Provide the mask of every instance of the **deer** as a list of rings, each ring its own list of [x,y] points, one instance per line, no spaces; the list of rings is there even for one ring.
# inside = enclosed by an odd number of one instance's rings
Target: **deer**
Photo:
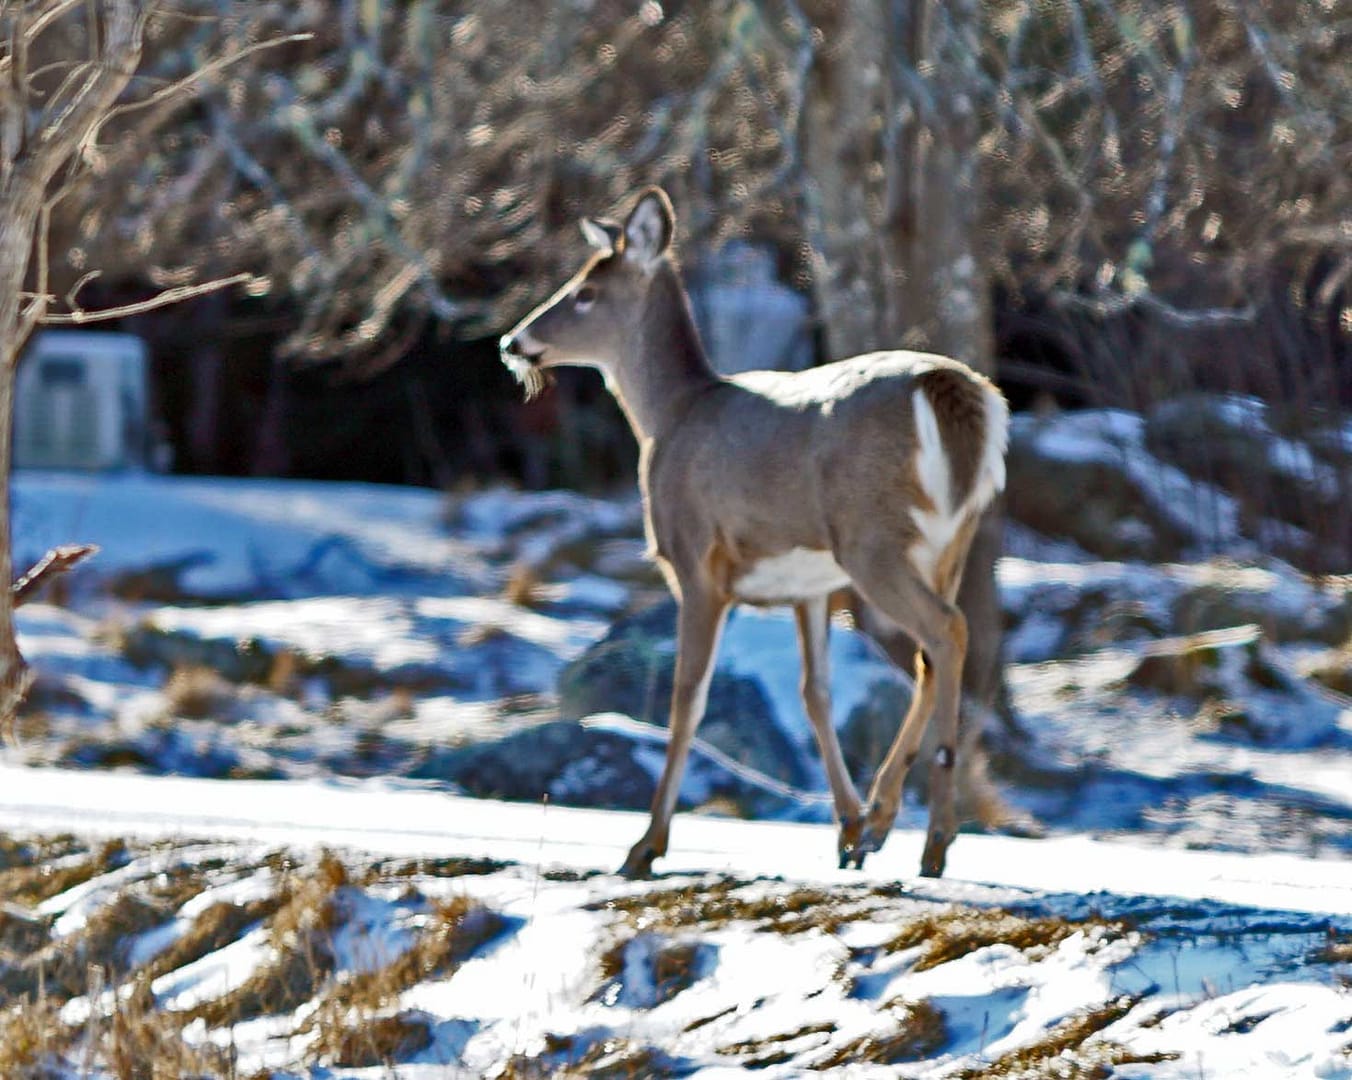
[[[703,715],[722,628],[734,603],[793,607],[802,665],[801,695],[830,787],[840,868],[862,868],[865,857],[881,848],[899,814],[904,779],[916,760],[928,725],[935,724],[927,832],[919,872],[940,878],[957,828],[954,794],[961,685],[969,629],[955,600],[978,521],[1004,486],[1009,408],[994,383],[956,359],[919,351],[877,351],[797,371],[749,371],[726,377],[716,374],[701,342],[673,250],[676,219],[669,195],[654,186],[638,194],[622,224],[584,217],[580,225],[592,252],[578,271],[499,340],[501,358],[530,397],[543,391],[557,365],[598,368],[639,442],[639,482],[647,546],[678,604],[675,669],[664,767],[653,794],[649,823],[618,871],[629,878],[647,877],[668,848],[670,827],[692,739]],[[850,778],[831,718],[827,645],[832,593],[848,587],[915,643],[914,688],[908,710],[863,802]]]

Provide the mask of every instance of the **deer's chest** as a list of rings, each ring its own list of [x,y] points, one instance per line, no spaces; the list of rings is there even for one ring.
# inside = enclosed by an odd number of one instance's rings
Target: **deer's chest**
[[[790,602],[820,597],[849,584],[850,578],[834,559],[830,551],[805,548],[794,548],[786,552],[754,561],[733,580],[733,592],[740,599],[756,602]]]

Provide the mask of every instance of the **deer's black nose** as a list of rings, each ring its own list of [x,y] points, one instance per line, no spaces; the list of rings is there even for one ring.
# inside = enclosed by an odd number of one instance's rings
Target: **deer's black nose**
[[[499,343],[500,353],[505,356],[520,357],[524,358],[524,354],[521,352],[519,343],[515,335],[509,333],[502,336]]]

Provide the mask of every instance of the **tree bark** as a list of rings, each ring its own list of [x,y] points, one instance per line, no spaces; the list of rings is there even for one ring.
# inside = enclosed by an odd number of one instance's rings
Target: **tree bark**
[[[0,230],[0,730],[8,730],[31,679],[17,645],[14,610],[10,491],[13,397],[18,358],[29,335],[46,308],[42,298],[25,301],[21,294],[26,286],[35,245],[46,242],[38,233],[42,209],[56,177],[95,135],[137,68],[141,57],[144,5],[136,0],[103,0],[81,7],[53,1],[30,9],[27,20],[12,19],[4,62],[0,64]],[[24,62],[29,44],[47,21],[69,15],[98,21],[89,27],[91,39],[99,43],[98,52],[73,70],[70,82],[44,101],[30,98]]]

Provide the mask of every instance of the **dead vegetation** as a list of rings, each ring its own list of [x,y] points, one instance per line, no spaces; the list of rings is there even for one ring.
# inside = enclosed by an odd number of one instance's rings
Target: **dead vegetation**
[[[229,682],[213,669],[198,664],[175,667],[163,688],[166,713],[171,716],[192,719],[228,720],[232,718],[240,699],[240,687]]]
[[[477,902],[464,897],[453,898],[433,904],[424,924],[411,946],[386,965],[374,971],[351,974],[329,987],[316,1013],[313,1025],[320,1033],[320,1043],[327,1045],[342,1039],[341,1033],[350,1023],[353,1016],[372,1016],[390,1008],[404,991],[427,980],[446,978],[479,948],[500,934],[508,924],[501,915]]]
[[[949,908],[910,920],[880,948],[886,953],[919,947],[923,949],[915,962],[915,970],[923,971],[962,957],[979,949],[1001,944],[1011,946],[1035,959],[1044,955],[1076,933],[1083,933],[1101,941],[1123,935],[1130,929],[1123,922],[1097,919],[1077,921],[1055,916],[1031,918],[1001,909]]]
[[[35,1000],[24,998],[0,1014],[0,1076],[17,1080],[39,1080],[46,1064],[69,1043],[72,1033],[60,1023],[57,1004],[46,997]]]
[[[1315,962],[1329,964],[1352,964],[1352,933],[1330,930],[1326,941],[1314,954],[1311,959]]]
[[[6,851],[6,868],[0,871],[0,901],[33,906],[125,864],[129,858],[126,847],[119,841],[108,841],[92,852],[69,837],[59,837],[49,840],[35,840]]]
[[[275,892],[238,903],[218,902],[203,908],[167,946],[132,971],[130,947],[144,932],[171,921],[190,897],[201,894],[217,861],[203,860],[157,872],[148,858],[146,875],[123,882],[90,912],[83,926],[56,941],[51,938],[53,919],[28,907],[149,854],[112,843],[91,851],[67,837],[28,841],[0,840],[0,993],[9,1005],[0,1018],[0,1076],[17,1080],[46,1080],[78,1055],[120,1080],[176,1080],[181,1077],[238,1077],[226,1051],[182,1037],[185,1026],[200,1019],[211,1029],[260,1016],[282,1015],[315,1002],[315,1008],[295,1033],[311,1035],[311,1052],[336,1067],[380,1067],[408,1059],[430,1044],[434,1022],[425,1015],[396,1008],[401,992],[427,979],[442,978],[507,925],[505,918],[473,901],[458,897],[428,904],[411,884],[404,899],[427,910],[411,947],[380,970],[338,978],[332,942],[351,898],[362,886],[416,874],[439,876],[492,872],[502,866],[487,860],[442,860],[371,866],[355,876],[338,857],[325,852],[314,864],[302,864],[284,851],[238,869],[245,874],[269,868],[279,882]],[[150,989],[154,980],[230,945],[255,926],[265,927],[272,957],[232,992],[178,1011],[164,1008]],[[88,995],[95,1015],[77,1026],[62,1022],[58,1013],[66,1001]]]
[[[330,938],[337,923],[336,894],[350,882],[344,863],[326,852],[312,872],[283,880],[283,898],[267,925],[273,961],[257,968],[243,984],[223,996],[202,1003],[185,1012],[189,1019],[202,1018],[209,1027],[221,1027],[251,1018],[288,1012],[313,999],[335,967]]]
[[[212,904],[199,913],[185,932],[148,964],[147,973],[152,979],[205,957],[236,940],[250,927],[260,923],[275,913],[282,903],[282,897],[274,895],[237,904],[224,902]]]
[[[1086,1078],[1108,1078],[1116,1067],[1129,1064],[1157,1064],[1178,1058],[1176,1054],[1139,1054],[1119,1044],[1094,1037],[1130,1012],[1141,1001],[1138,997],[1123,995],[1101,1006],[1071,1015],[1050,1029],[1042,1039],[1010,1051],[987,1063],[959,1074],[961,1080],[1005,1080],[1048,1076]]]
[[[673,1062],[658,1050],[620,1038],[584,1039],[573,1036],[552,1036],[547,1038],[543,1052],[537,1055],[518,1054],[510,1058],[496,1071],[490,1074],[491,1080],[618,1080],[645,1080],[650,1077],[680,1075]]]
[[[643,931],[635,935],[621,938],[602,953],[599,966],[603,983],[592,999],[653,1007],[670,1000],[702,978],[712,964],[714,947],[694,939],[671,940],[650,931]],[[630,978],[639,979],[646,993],[626,984]],[[641,993],[642,1001],[634,1000]]]
[[[322,1060],[335,1067],[354,1068],[388,1067],[406,1060],[426,1048],[432,1042],[432,1020],[424,1014],[412,1011],[404,1011],[392,1015],[377,1017],[362,1016],[350,1024],[326,1024],[321,1026],[320,1035],[311,1048]]]
[[[620,915],[634,930],[674,931],[684,929],[712,930],[737,922],[753,923],[758,931],[792,935],[815,930],[832,935],[846,923],[869,918],[885,899],[893,897],[896,891],[886,888],[839,888],[797,887],[787,891],[765,890],[754,883],[733,878],[721,878],[641,892],[588,905],[590,910],[602,910]]]
[[[745,1040],[716,1048],[719,1055],[741,1058],[740,1064],[747,1068],[763,1068],[789,1061],[804,1051],[805,1046],[799,1045],[811,1039],[812,1045],[805,1049],[812,1049],[826,1044],[836,1029],[834,1023],[807,1024],[797,1029],[760,1038]]]
[[[939,1053],[950,1039],[946,1018],[942,1011],[928,1002],[914,1002],[897,999],[883,1007],[893,1020],[893,1026],[861,1036],[839,1047],[814,1065],[815,1070],[865,1063],[886,1065],[926,1060]]]

